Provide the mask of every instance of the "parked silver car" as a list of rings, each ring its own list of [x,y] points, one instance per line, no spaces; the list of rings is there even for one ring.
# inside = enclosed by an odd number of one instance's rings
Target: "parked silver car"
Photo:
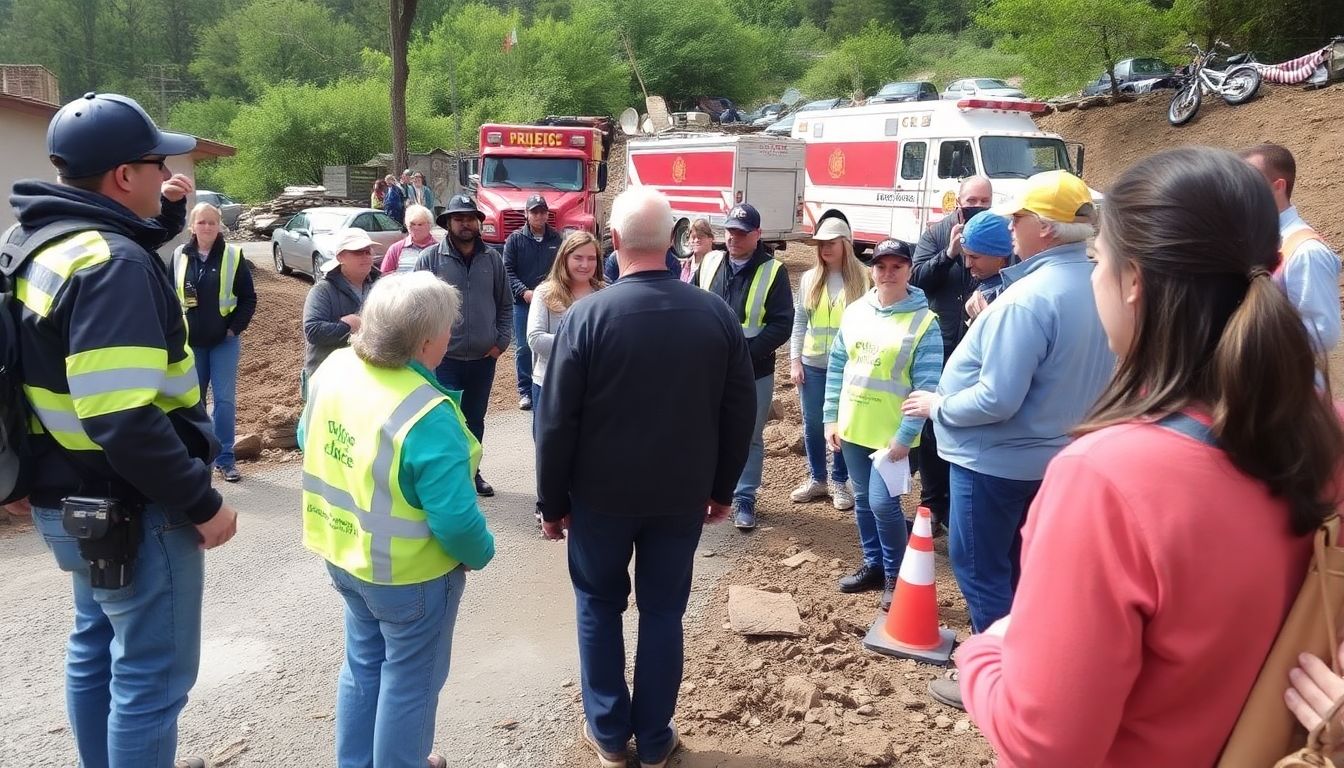
[[[231,230],[236,229],[238,219],[242,211],[243,206],[222,193],[199,189],[195,192],[197,203],[208,203],[221,210],[223,225]]]
[[[363,229],[376,244],[374,257],[375,265],[379,264],[388,247],[406,236],[399,224],[381,211],[369,208],[341,207],[318,207],[307,209],[293,216],[284,227],[276,229],[271,236],[272,250],[275,269],[283,275],[298,271],[316,278],[327,261],[335,258],[334,245],[338,231],[351,227]]]
[[[988,78],[969,78],[951,82],[941,95],[943,100],[957,100],[969,97],[1006,98],[1025,98],[1024,92],[1019,89],[1008,85],[1004,80]]]

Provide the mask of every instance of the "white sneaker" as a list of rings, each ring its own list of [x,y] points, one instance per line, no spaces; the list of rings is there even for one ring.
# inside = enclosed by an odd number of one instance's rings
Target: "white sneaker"
[[[853,509],[855,502],[853,493],[848,482],[842,483],[831,481],[829,488],[829,492],[835,509],[842,511]]]
[[[798,503],[803,503],[810,502],[822,499],[829,495],[826,485],[820,481],[809,479],[801,484],[791,492],[790,497],[793,502]]]

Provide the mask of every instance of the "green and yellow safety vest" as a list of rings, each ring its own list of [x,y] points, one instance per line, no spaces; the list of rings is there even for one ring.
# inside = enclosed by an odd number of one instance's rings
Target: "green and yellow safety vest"
[[[802,355],[806,357],[824,356],[828,354],[837,332],[846,307],[846,294],[843,288],[833,296],[824,288],[817,306],[808,311],[808,321],[803,340]],[[819,274],[816,279],[825,279],[825,274]],[[800,284],[800,291],[805,287]]]
[[[742,324],[744,335],[748,338],[756,337],[763,331],[765,323],[765,300],[780,271],[781,264],[778,260],[771,258],[756,269],[747,293]],[[726,254],[721,251],[711,251],[704,259],[700,267],[698,285],[702,289],[711,290],[716,274],[723,264]]]
[[[218,303],[221,316],[227,317],[238,307],[238,299],[234,292],[235,281],[242,258],[241,248],[225,245],[220,268],[219,283],[220,281]],[[185,252],[185,246],[179,246],[174,253],[174,283],[180,301],[185,312],[187,304],[185,289],[187,264],[191,256]]]
[[[377,584],[398,585],[421,583],[441,576],[460,565],[431,535],[425,511],[410,504],[402,490],[400,473],[404,439],[417,422],[441,403],[449,402],[469,442],[471,478],[481,459],[481,446],[466,430],[465,420],[455,402],[411,368],[383,369],[364,363],[348,348],[332,353],[309,381],[308,400],[304,414],[303,507],[303,544],[358,579]]]
[[[847,353],[839,401],[837,429],[843,440],[874,449],[886,448],[899,429],[902,421],[901,406],[912,390],[912,363],[918,344],[937,317],[928,307],[912,312],[881,314],[867,300],[860,300],[846,308],[840,326],[840,331]],[[918,435],[911,447],[919,446]]]

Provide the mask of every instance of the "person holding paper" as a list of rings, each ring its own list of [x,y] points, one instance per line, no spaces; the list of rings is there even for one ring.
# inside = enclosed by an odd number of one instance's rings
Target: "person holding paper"
[[[902,405],[911,391],[936,386],[943,366],[942,338],[936,314],[930,308],[923,291],[909,284],[912,256],[910,244],[890,238],[877,245],[870,262],[874,288],[846,308],[830,350],[823,409],[824,432],[831,449],[843,454],[854,487],[856,519],[864,561],[854,573],[840,580],[839,589],[847,594],[882,589],[881,610],[888,610],[906,541],[907,531],[898,495],[891,493],[873,458],[906,464],[906,474],[912,448],[918,446],[925,418],[902,414]]]

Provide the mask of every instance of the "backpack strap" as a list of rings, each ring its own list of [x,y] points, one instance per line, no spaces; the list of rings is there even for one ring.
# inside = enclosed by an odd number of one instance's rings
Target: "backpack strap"
[[[1216,442],[1209,427],[1185,413],[1179,412],[1173,412],[1157,420],[1155,425],[1183,435],[1211,447],[1217,448]]]
[[[65,236],[79,232],[92,230],[115,231],[105,224],[89,220],[77,219],[63,219],[30,232],[18,224],[11,225],[0,239],[0,273],[6,278],[12,277],[32,255],[46,245]]]

